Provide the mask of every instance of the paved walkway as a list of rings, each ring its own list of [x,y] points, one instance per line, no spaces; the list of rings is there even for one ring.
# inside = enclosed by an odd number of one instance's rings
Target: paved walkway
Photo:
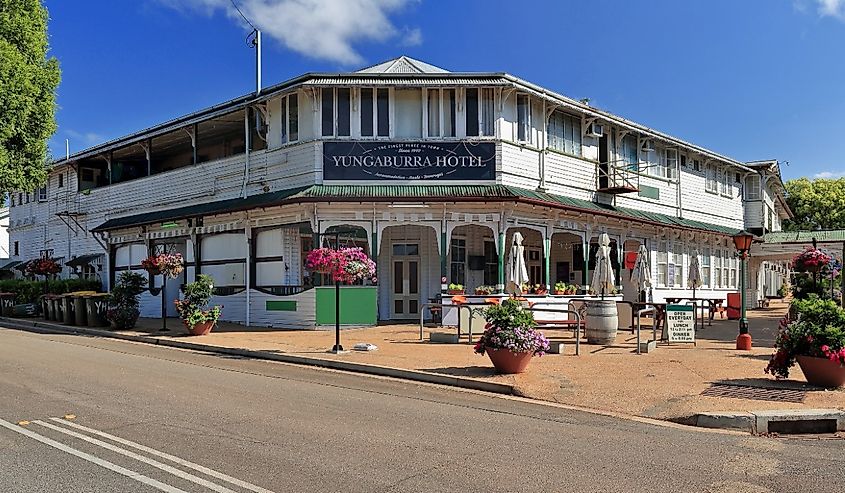
[[[800,369],[796,366],[791,380],[777,381],[764,373],[772,348],[778,321],[788,307],[783,303],[773,303],[771,308],[749,311],[750,329],[756,346],[751,352],[735,351],[736,321],[718,320],[698,332],[698,345],[661,345],[651,354],[635,355],[635,335],[621,331],[614,346],[607,347],[582,344],[581,356],[574,356],[574,341],[571,331],[546,331],[552,340],[568,342],[565,355],[550,354],[533,360],[527,373],[519,375],[496,375],[488,357],[475,355],[466,340],[461,344],[433,344],[428,342],[428,328],[425,341],[419,341],[418,325],[389,325],[363,329],[342,330],[342,343],[347,349],[360,342],[372,343],[380,348],[376,351],[334,355],[326,352],[334,343],[334,331],[287,331],[222,323],[208,336],[187,338],[179,320],[168,321],[171,332],[160,332],[161,319],[141,319],[137,332],[167,339],[177,339],[206,344],[355,362],[455,375],[511,384],[524,396],[584,407],[656,418],[669,418],[709,411],[739,411],[802,408],[845,408],[845,391],[826,391],[806,386]],[[804,403],[701,396],[714,382],[769,388],[806,390]]]

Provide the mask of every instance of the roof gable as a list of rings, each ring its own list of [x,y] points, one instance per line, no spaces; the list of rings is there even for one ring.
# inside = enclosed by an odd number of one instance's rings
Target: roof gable
[[[359,70],[355,73],[441,73],[450,73],[446,70],[435,66],[403,55],[397,58],[393,59],[368,67]]]

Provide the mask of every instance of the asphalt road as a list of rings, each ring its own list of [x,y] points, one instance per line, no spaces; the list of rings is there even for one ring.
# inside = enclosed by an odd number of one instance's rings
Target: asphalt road
[[[712,433],[647,424],[433,386],[81,336],[39,334],[0,328],[0,491],[5,492],[370,492],[511,492],[712,491],[749,492],[842,491],[845,486],[845,441],[778,439]]]

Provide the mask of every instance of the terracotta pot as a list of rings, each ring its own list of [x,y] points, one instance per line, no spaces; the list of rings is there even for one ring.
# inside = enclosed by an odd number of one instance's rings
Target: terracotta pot
[[[496,369],[497,373],[508,374],[514,374],[524,372],[530,362],[533,355],[529,352],[514,353],[507,349],[499,349],[485,348],[485,351]]]
[[[826,388],[835,388],[845,386],[845,366],[839,363],[830,360],[826,358],[805,356],[797,356],[796,359],[809,384]]]
[[[190,334],[195,336],[206,335],[211,332],[212,328],[215,326],[216,322],[210,321],[197,324],[192,327],[187,326],[187,323],[185,322],[186,327],[187,327]]]
[[[464,294],[464,290],[447,290],[447,294],[452,295],[462,295]]]
[[[568,294],[568,292],[559,290],[555,290],[554,293],[556,295],[564,295]]]
[[[535,293],[533,294],[540,295],[546,295],[547,293],[547,291],[545,290],[535,290]]]

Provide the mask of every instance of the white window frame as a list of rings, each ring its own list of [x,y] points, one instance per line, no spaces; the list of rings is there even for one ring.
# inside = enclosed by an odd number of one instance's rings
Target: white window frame
[[[424,91],[423,104],[423,108],[424,138],[431,139],[458,139],[459,106],[458,96],[465,97],[465,92],[461,95],[456,87],[443,87],[441,88],[428,88]],[[452,135],[446,135],[444,131],[446,120],[447,122],[445,111],[448,107],[444,102],[444,93],[448,93],[449,91],[453,92],[455,104],[455,122],[452,129]],[[432,133],[429,126],[429,97],[432,92],[437,93],[438,101],[437,107],[438,115],[438,132]]]
[[[745,182],[745,198],[748,202],[752,200],[756,201],[761,199],[761,185],[762,181],[760,175],[755,173],[750,175],[746,177]]]
[[[48,189],[46,183],[44,186],[38,189],[38,202],[46,202],[48,199]]]
[[[532,121],[532,101],[530,95],[517,93],[515,100],[516,129],[515,137],[517,142],[522,143],[530,144],[533,142]],[[521,98],[526,101],[525,108],[526,108],[525,121],[521,123],[519,114],[520,102]],[[520,132],[521,130],[524,134],[521,139]]]
[[[583,119],[579,116],[574,115],[563,111],[555,110],[549,116],[549,120],[547,125],[548,147],[558,152],[578,157],[583,157]],[[552,127],[558,128],[557,122],[552,126],[552,122],[558,117],[563,130],[562,137],[552,133]],[[573,131],[573,140],[568,142],[566,131],[568,122],[571,126]],[[567,149],[571,143],[572,151]]]
[[[670,180],[675,178],[679,160],[679,151],[675,148],[666,148],[661,152],[659,161],[661,165],[657,168],[660,170],[659,176]]]
[[[719,183],[718,166],[714,164],[707,164],[705,167],[705,191],[710,193],[719,194]]]
[[[704,247],[701,252],[700,259],[701,263],[700,267],[702,280],[702,288],[710,288],[712,287],[711,252],[710,247]]]
[[[353,88],[349,87],[334,87],[330,88],[322,88],[320,91],[320,135],[324,138],[349,139],[353,137],[353,119],[355,102],[355,98]],[[339,125],[338,112],[339,104],[338,95],[339,90],[349,90],[349,135],[338,135],[338,123]],[[332,90],[332,135],[327,135],[323,133],[323,91],[327,89]]]
[[[721,175],[720,188],[720,194],[723,196],[729,197],[733,195],[733,186],[732,173],[727,167],[723,167]]]
[[[662,239],[658,244],[658,249],[656,253],[656,278],[658,287],[668,287],[668,242]]]
[[[281,115],[282,121],[281,125],[282,133],[281,139],[282,145],[290,143],[294,143],[299,141],[299,136],[301,132],[301,120],[299,116],[300,99],[298,93],[294,92],[286,95],[281,98]],[[290,98],[295,97],[297,101],[297,135],[295,139],[291,139],[290,124]],[[321,121],[321,133],[322,131],[322,119]]]
[[[685,270],[684,261],[684,246],[682,242],[675,242],[673,246],[672,257],[672,262],[674,266],[675,283],[674,286],[680,288],[684,288],[685,279],[684,274]]]
[[[495,115],[495,92],[493,88],[481,87],[468,87],[461,90],[463,101],[464,135],[468,138],[475,139],[495,137],[496,130],[495,125],[496,120]],[[469,90],[476,90],[478,94],[477,101],[477,116],[478,134],[472,135],[469,134],[467,125],[469,112],[466,110],[469,106],[467,94]],[[490,100],[489,115],[488,109],[485,105],[486,98]],[[456,124],[458,118],[459,108],[456,104]],[[485,131],[485,127],[488,123],[489,120],[489,132]],[[427,102],[424,102],[424,106],[427,112],[428,106]],[[427,115],[424,121],[428,122]]]
[[[392,88],[388,88],[371,86],[357,88],[354,92],[352,108],[353,114],[357,112],[357,116],[352,118],[354,123],[352,133],[356,137],[369,140],[384,140],[392,138],[394,133],[394,94]],[[362,129],[360,123],[362,115],[361,107],[362,109],[363,99],[360,92],[364,90],[372,90],[372,122],[373,134],[364,136],[361,131]],[[388,136],[380,135],[378,125],[379,121],[378,116],[378,94],[379,90],[388,90]],[[423,121],[427,124],[427,119]]]

